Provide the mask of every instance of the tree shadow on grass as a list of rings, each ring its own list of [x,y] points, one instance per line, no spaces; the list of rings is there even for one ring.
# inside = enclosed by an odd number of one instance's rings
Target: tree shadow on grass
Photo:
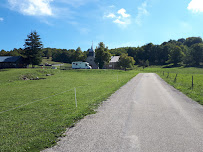
[[[173,65],[175,64],[171,64],[163,66],[163,68],[169,68],[182,67],[182,65],[181,64]]]

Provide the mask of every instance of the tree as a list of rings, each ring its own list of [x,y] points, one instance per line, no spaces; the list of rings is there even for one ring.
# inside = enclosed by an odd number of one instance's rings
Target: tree
[[[124,53],[127,53],[127,49],[125,48],[114,48],[116,49],[111,49],[110,52],[113,56],[119,56]]]
[[[201,61],[202,63],[203,61],[203,44],[202,43],[199,43],[195,44],[191,46],[191,50],[190,55],[192,59],[192,61],[195,66],[199,66]]]
[[[95,53],[96,53],[95,56],[95,61],[99,66],[100,69],[102,69],[105,63],[109,63],[111,56],[111,55],[107,47],[106,48],[103,42],[100,42],[98,48],[96,48]]]
[[[52,58],[52,49],[50,48],[46,48],[42,49],[43,52],[43,56],[47,57],[48,60],[51,56]]]
[[[8,52],[2,49],[0,52],[0,56],[8,56]]]
[[[75,52],[74,55],[74,61],[85,61],[87,56],[85,55],[87,54],[83,53],[80,47],[78,47]]]
[[[27,34],[27,39],[25,41],[25,45],[24,43],[25,48],[24,57],[25,57],[28,64],[32,64],[32,67],[34,67],[34,65],[37,65],[41,63],[42,59],[42,41],[41,43],[40,38],[36,31],[33,31],[35,32],[31,32],[28,36]]]
[[[170,51],[169,54],[169,61],[170,63],[174,63],[174,65],[176,65],[180,62],[182,61],[184,55],[180,47],[178,46],[173,46]]]
[[[126,71],[126,68],[131,68],[135,63],[135,61],[133,57],[129,56],[126,54],[122,54],[119,59],[119,64],[120,68],[124,68]]]
[[[193,60],[191,54],[190,56],[191,52],[191,48],[188,48],[184,53],[185,55],[183,59],[183,63],[187,65],[188,67],[188,65],[192,65],[193,64]]]
[[[140,64],[140,61],[145,59],[145,54],[143,53],[145,53],[143,48],[142,47],[138,47],[137,50],[136,56],[134,56],[136,63]]]
[[[184,38],[180,38],[179,40],[178,38],[178,42],[181,42],[183,44],[186,40]]]
[[[202,41],[203,43],[202,38],[198,37],[191,37],[187,38],[185,42],[183,43],[189,47],[193,45],[194,44],[198,43],[202,43]]]

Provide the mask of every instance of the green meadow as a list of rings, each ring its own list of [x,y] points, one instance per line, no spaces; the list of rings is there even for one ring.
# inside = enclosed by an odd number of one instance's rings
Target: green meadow
[[[0,148],[2,152],[11,152],[16,151],[20,152],[25,151],[39,151],[47,147],[54,145],[62,134],[68,127],[72,127],[80,119],[89,114],[95,113],[95,110],[101,102],[105,100],[113,93],[135,76],[138,72],[133,70],[129,71],[109,70],[60,70],[35,68],[33,69],[10,69],[0,70]],[[28,79],[35,79],[37,76],[39,80],[23,80],[24,76]],[[76,108],[75,95],[75,88],[76,88],[77,107]],[[51,74],[51,76],[46,76],[46,74]]]

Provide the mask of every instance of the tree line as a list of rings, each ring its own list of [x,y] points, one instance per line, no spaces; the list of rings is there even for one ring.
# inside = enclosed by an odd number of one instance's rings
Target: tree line
[[[48,60],[51,56],[53,61],[57,62],[72,63],[74,61],[85,61],[87,57],[88,51],[84,51],[84,53],[79,46],[76,50],[72,49],[66,50],[68,49],[64,49],[48,48],[43,48],[39,51],[40,57],[47,57]],[[14,49],[10,51],[6,51],[2,49],[0,52],[0,56],[21,56],[25,57],[25,54],[26,50],[21,48],[18,49],[14,48]]]
[[[112,49],[108,49],[108,47],[105,47],[104,43],[101,41],[96,49],[96,56],[95,61],[99,66],[101,69],[104,65],[104,64],[109,62],[111,56],[120,56],[120,66],[125,68],[131,66],[135,64],[143,66],[154,65],[161,65],[172,64],[176,66],[179,64],[184,64],[188,66],[199,66],[203,61],[203,42],[202,38],[198,37],[190,37],[185,39],[183,38],[176,40],[169,40],[168,42],[164,42],[160,45],[154,45],[153,43],[149,43],[140,47],[125,47]],[[42,43],[39,36],[36,31],[30,33],[25,41],[24,48],[14,49],[10,51],[0,50],[0,56],[23,56],[28,64],[36,65],[41,63],[43,56],[48,58],[52,57],[52,60],[58,62],[71,63],[74,61],[85,61],[90,50],[84,51],[83,52],[79,46],[76,50],[72,49],[67,50],[67,49],[46,48],[42,48]]]
[[[149,43],[140,47],[127,47],[112,49],[109,52],[114,55],[129,54],[127,55],[133,57],[136,62],[136,64],[141,65],[160,65],[173,64],[176,66],[180,63],[189,66],[199,66],[203,61],[203,43],[202,38],[198,37],[190,37],[185,39],[183,38],[176,40],[169,40],[168,42],[164,42],[160,45],[154,45],[153,43]]]

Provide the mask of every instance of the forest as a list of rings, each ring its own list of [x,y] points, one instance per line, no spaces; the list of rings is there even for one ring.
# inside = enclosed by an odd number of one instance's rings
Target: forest
[[[149,43],[142,46],[134,47],[124,47],[112,49],[108,49],[112,56],[119,56],[123,54],[127,54],[129,56],[133,57],[136,65],[146,66],[153,65],[161,65],[172,64],[175,66],[181,65],[190,66],[200,66],[203,62],[203,41],[201,37],[189,37],[185,39],[183,38],[176,40],[170,40],[159,45],[156,45],[152,43]],[[85,61],[89,50],[83,52],[79,46],[76,50],[72,49],[67,50],[67,49],[45,48],[42,49],[42,53],[41,56],[44,57],[48,57],[46,58],[52,57],[52,60],[58,62],[70,63],[74,61]],[[14,48],[14,49],[9,51],[1,50],[0,52],[0,56],[23,56],[25,50],[23,48],[19,48],[19,49]]]

